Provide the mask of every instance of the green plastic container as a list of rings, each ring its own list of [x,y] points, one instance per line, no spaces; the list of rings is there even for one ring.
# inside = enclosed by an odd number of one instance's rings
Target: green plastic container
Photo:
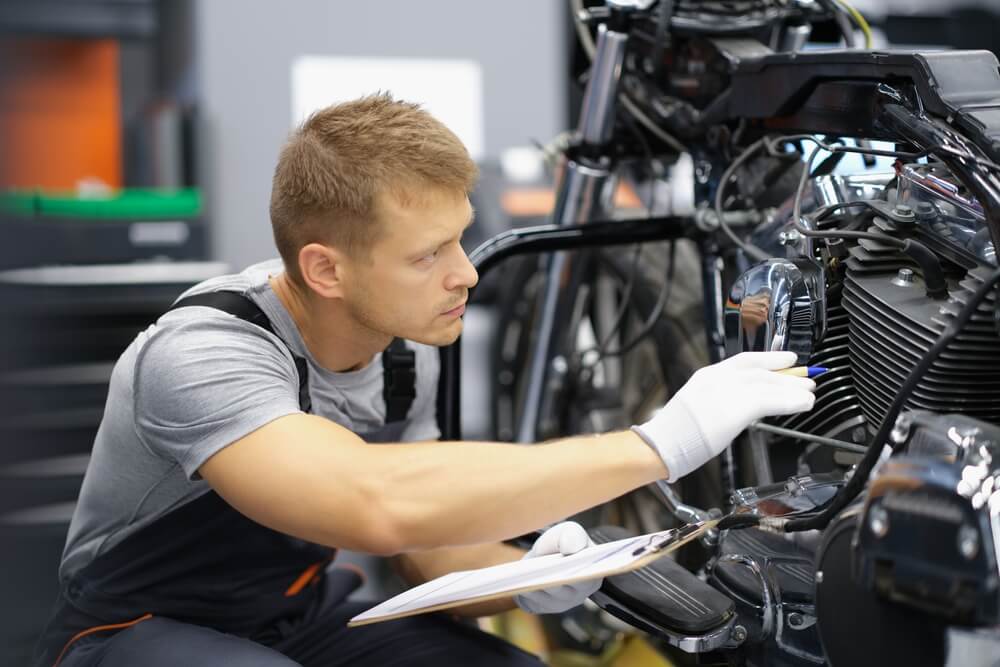
[[[112,220],[119,219],[172,219],[198,217],[202,211],[201,191],[196,188],[168,190],[133,188],[117,191],[109,195],[96,195],[81,196],[75,193],[48,192],[25,190],[12,190],[0,193],[0,212],[25,216]]]

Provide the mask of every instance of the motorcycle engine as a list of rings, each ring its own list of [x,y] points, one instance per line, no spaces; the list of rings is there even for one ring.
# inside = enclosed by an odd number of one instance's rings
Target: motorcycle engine
[[[907,400],[892,436],[899,452],[878,466],[865,495],[827,527],[814,551],[815,581],[800,613],[814,603],[816,626],[826,659],[833,665],[942,664],[959,631],[997,625],[1000,596],[1000,341],[996,317],[1000,304],[991,294],[918,382]],[[802,210],[861,200],[870,201],[877,214],[865,218],[868,230],[921,242],[939,259],[947,284],[947,298],[929,295],[920,266],[896,248],[873,240],[847,241],[801,237],[791,223],[791,204],[784,205],[750,240],[775,256],[750,268],[734,284],[725,308],[728,353],[750,350],[792,350],[801,363],[830,369],[817,378],[817,400],[813,411],[771,422],[786,429],[867,446],[907,377],[997,265],[996,249],[981,207],[943,167],[935,163],[899,165],[895,173],[814,177]],[[822,473],[839,463],[842,471],[859,455],[840,452],[825,458],[800,456],[797,472]],[[785,544],[782,559],[800,555]],[[801,447],[771,447],[772,451],[802,451]],[[775,635],[779,645],[792,634]],[[813,452],[832,450],[813,444]]]
[[[743,350],[788,349],[798,352],[800,362],[831,369],[818,379],[816,407],[810,412],[781,421],[782,427],[865,444],[881,423],[906,376],[954,318],[983,279],[998,263],[982,209],[942,167],[932,164],[903,165],[898,175],[822,176],[812,181],[811,206],[816,207],[863,199],[879,202],[886,214],[874,216],[869,230],[920,241],[939,257],[948,283],[948,298],[941,300],[927,295],[920,267],[898,249],[867,240],[854,243],[835,241],[818,248],[790,225],[790,205],[782,206],[775,220],[756,231],[754,241],[778,256],[749,270],[736,282],[727,305],[726,328],[730,355]],[[919,382],[904,409],[960,414],[1000,425],[1000,343],[995,316],[1000,303],[991,295]]]
[[[833,665],[918,664],[968,664],[954,655],[973,629],[997,626],[1000,610],[1000,574],[997,557],[1000,552],[1000,427],[962,415],[942,415],[920,411],[901,414],[892,436],[899,450],[875,471],[863,502],[848,509],[828,528],[817,556],[816,591],[817,624],[826,657]],[[993,636],[990,653],[995,657],[1000,649],[1000,637]],[[855,620],[849,625],[842,621],[846,614]]]

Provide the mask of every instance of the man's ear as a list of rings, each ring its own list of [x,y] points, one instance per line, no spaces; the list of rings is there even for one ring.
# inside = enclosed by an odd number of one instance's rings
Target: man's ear
[[[336,248],[318,243],[308,243],[301,248],[298,255],[299,268],[305,285],[324,298],[342,298],[343,292],[344,274],[346,270],[345,256]]]

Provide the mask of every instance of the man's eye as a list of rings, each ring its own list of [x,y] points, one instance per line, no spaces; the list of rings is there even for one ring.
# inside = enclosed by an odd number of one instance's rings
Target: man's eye
[[[418,263],[423,263],[425,264],[433,262],[436,258],[438,254],[438,250],[433,252],[428,254],[422,257],[418,260],[417,259]]]

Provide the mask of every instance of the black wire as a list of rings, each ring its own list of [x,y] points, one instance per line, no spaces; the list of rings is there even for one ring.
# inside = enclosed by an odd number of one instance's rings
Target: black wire
[[[749,256],[757,261],[763,261],[769,258],[770,254],[756,246],[738,237],[724,220],[723,203],[723,195],[726,187],[736,170],[740,166],[765,144],[765,138],[762,137],[748,146],[725,170],[716,189],[716,194],[714,202],[714,209],[719,227],[731,240]]]
[[[719,530],[724,530],[753,527],[759,525],[760,521],[760,517],[754,514],[746,513],[731,514],[721,519],[716,527]]]
[[[618,331],[624,321],[627,312],[638,271],[639,260],[641,252],[642,246],[637,244],[634,253],[628,278],[612,326],[604,338],[599,344],[598,348],[591,348],[580,353],[581,357],[591,351],[597,351],[599,355],[598,360],[603,356],[603,352],[613,337]],[[594,366],[594,364],[583,365],[585,368]]]
[[[930,367],[965,327],[990,292],[1000,281],[1000,269],[996,269],[976,290],[954,319],[950,322],[934,344],[923,356],[907,377],[882,421],[868,451],[861,460],[847,484],[839,490],[829,506],[816,516],[806,519],[790,520],[784,527],[785,532],[795,532],[823,528],[861,492],[882,452],[884,446],[899,414],[907,400]],[[900,445],[894,443],[893,450]]]
[[[804,236],[815,238],[863,239],[878,241],[899,248],[905,247],[905,241],[884,234],[840,229],[822,231],[809,229],[801,223],[802,216],[801,209],[805,186],[808,179],[812,164],[820,151],[825,149],[822,145],[818,145],[811,153],[802,172],[797,186],[793,204],[792,224],[797,231]]]
[[[661,175],[657,168],[657,163],[651,147],[637,121],[631,114],[619,114],[618,118],[623,119],[628,127],[631,129],[638,141],[646,159],[648,160],[650,173],[655,177]],[[652,177],[647,188],[648,199],[645,203],[648,215],[653,215],[654,201],[654,183]],[[638,189],[638,181],[636,185]]]
[[[660,289],[660,293],[652,311],[633,338],[616,350],[604,350],[598,359],[623,355],[628,353],[654,329],[664,310],[672,291],[676,262],[676,243],[671,240],[670,245],[669,265],[666,278]]]
[[[819,0],[820,4],[831,12],[832,17],[844,39],[846,48],[850,49],[855,47],[853,31],[851,24],[852,23],[850,15],[841,8],[837,3],[832,0]]]
[[[935,145],[918,152],[895,151],[842,145],[828,143],[811,134],[794,134],[774,137],[762,137],[749,145],[725,170],[716,190],[714,208],[719,227],[735,244],[754,260],[761,261],[768,259],[770,255],[758,247],[738,237],[723,218],[723,197],[726,187],[738,168],[744,164],[751,156],[762,148],[766,148],[769,155],[776,157],[787,157],[789,153],[779,150],[779,144],[806,140],[813,142],[817,145],[808,158],[799,180],[795,195],[792,223],[796,230],[805,236],[816,238],[845,238],[875,240],[897,247],[903,247],[903,241],[886,235],[852,230],[812,230],[801,224],[801,205],[806,183],[809,179],[812,165],[820,150],[836,153],[854,153],[911,160],[942,152],[960,158],[968,160],[979,166],[1000,171],[1000,165],[986,159],[942,145]]]
[[[670,36],[668,30],[671,17],[672,17],[674,8],[674,0],[661,0],[657,21],[654,44],[652,55],[653,67],[653,77],[656,82],[660,81],[663,71],[663,56],[665,49],[669,46]]]

